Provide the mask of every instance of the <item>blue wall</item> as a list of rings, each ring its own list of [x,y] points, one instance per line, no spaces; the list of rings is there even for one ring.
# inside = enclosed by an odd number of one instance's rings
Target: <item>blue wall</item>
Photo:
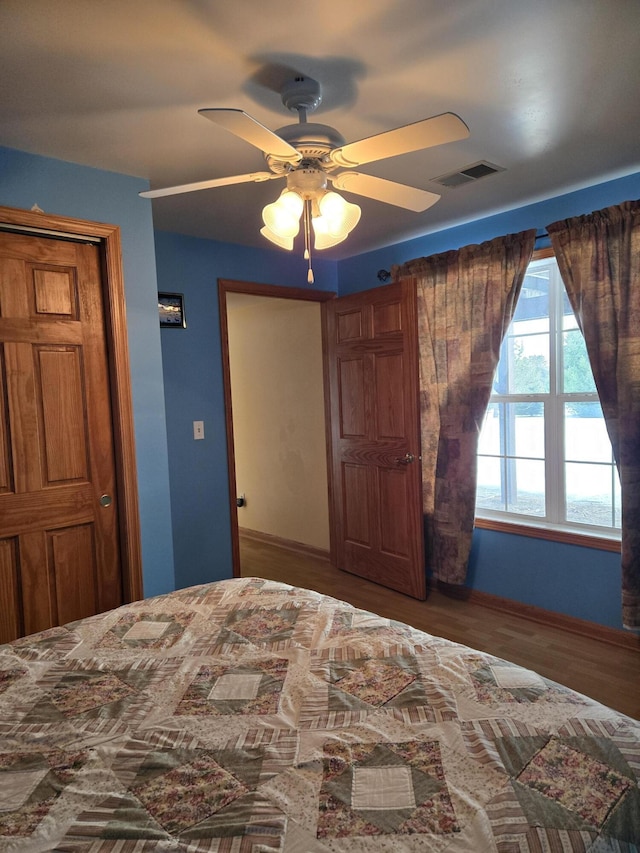
[[[622,628],[620,557],[615,553],[491,531],[475,529],[467,584],[475,589],[531,605],[616,628]],[[535,228],[542,232],[547,225],[557,220],[583,214],[625,201],[640,198],[640,173],[550,199],[345,260],[339,263],[339,294],[344,295],[378,286],[377,271],[413,259],[488,240],[500,235]]]
[[[475,529],[474,534],[467,583],[471,588],[509,599],[615,628],[622,629],[621,610],[621,581],[620,554],[534,538],[511,535],[484,529]]]
[[[255,249],[167,233],[157,232],[156,237],[156,255],[159,289],[184,293],[187,329],[161,329],[166,401],[176,583],[177,588],[229,577],[232,572],[228,478],[217,278],[308,288],[304,260],[279,250]],[[334,262],[314,261],[315,289],[337,291],[337,268]],[[204,420],[205,440],[193,440],[193,420]]]
[[[28,209],[35,204],[48,213],[117,225],[121,230],[130,355],[140,507],[144,588],[145,595],[159,594],[174,588],[170,495],[169,490],[164,395],[157,308],[154,244],[150,203],[138,198],[138,192],[149,187],[146,181],[0,147],[0,205]]]

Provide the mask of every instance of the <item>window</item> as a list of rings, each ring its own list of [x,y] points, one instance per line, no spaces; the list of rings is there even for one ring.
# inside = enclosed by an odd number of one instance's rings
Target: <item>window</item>
[[[572,310],[552,251],[538,251],[528,268],[514,317],[504,340],[490,401],[479,438],[476,517],[616,538],[620,538],[620,483],[583,339]]]

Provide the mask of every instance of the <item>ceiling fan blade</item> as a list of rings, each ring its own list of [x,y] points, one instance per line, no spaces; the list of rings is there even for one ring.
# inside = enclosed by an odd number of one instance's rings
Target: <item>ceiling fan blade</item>
[[[356,172],[344,172],[334,176],[329,176],[334,187],[417,212],[424,211],[438,201],[441,196],[424,190],[384,179]]]
[[[243,111],[238,109],[214,108],[198,109],[199,114],[219,125],[267,154],[273,155],[288,162],[295,163],[299,162],[302,158],[299,152],[292,146],[269,129]]]
[[[139,195],[144,198],[155,198],[207,189],[217,187],[248,182],[262,182],[276,178],[283,177],[269,172],[258,172],[240,175],[224,177],[186,184],[140,192]]]
[[[469,137],[469,128],[459,117],[452,113],[446,113],[429,118],[385,132],[345,145],[330,152],[330,160],[337,165],[345,167],[353,167],[383,159],[463,139]]]

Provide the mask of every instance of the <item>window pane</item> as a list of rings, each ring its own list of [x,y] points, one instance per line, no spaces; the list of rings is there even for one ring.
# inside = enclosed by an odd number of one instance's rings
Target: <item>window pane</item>
[[[570,461],[612,463],[612,450],[601,408],[598,401],[593,402],[567,402],[564,407],[565,415],[565,460]]]
[[[506,463],[507,473],[508,511],[515,513],[545,517],[545,481],[544,462],[519,459],[508,459]]]
[[[548,393],[549,387],[549,263],[536,275],[527,273],[513,319],[501,348],[499,364],[494,383],[494,392],[503,394],[510,393]]]
[[[479,456],[477,463],[477,481],[476,504],[478,508],[504,510],[506,504],[502,490],[501,477],[502,459]]]
[[[621,527],[621,490],[620,481],[617,469],[614,464],[613,469],[614,491],[614,514],[613,527],[620,529]]]
[[[514,323],[524,320],[529,320],[533,318],[544,318],[548,323],[549,311],[549,281],[553,264],[555,264],[555,258],[551,265],[547,259],[543,262],[534,262],[529,265],[525,276],[513,319]]]
[[[547,331],[541,334],[515,335],[510,337],[508,392],[520,394],[549,393],[549,335]]]
[[[610,527],[613,525],[612,472],[611,466],[603,465],[575,463],[570,463],[565,464],[566,484],[566,516],[568,521],[586,524]]]
[[[478,441],[478,454],[484,454],[499,455],[501,451],[500,428],[500,419],[503,405],[498,403],[490,403],[487,408]]]
[[[563,343],[563,380],[565,393],[588,393],[595,392],[596,388],[582,333],[577,329],[564,332],[562,337]]]
[[[478,454],[485,455],[531,457],[544,460],[545,448],[544,403],[537,401],[523,403],[490,403],[484,418],[478,442]]]
[[[506,446],[505,450],[508,455],[520,457],[532,457],[544,460],[545,448],[544,403],[533,401],[529,403],[520,403],[504,404]]]

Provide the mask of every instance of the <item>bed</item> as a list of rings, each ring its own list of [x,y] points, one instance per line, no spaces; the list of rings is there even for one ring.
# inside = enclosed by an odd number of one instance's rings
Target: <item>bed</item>
[[[532,851],[638,851],[640,843],[640,723],[504,660],[382,618],[318,593],[254,577],[210,583],[142,601],[0,646],[0,851],[191,851],[312,853],[436,851],[484,853]]]

